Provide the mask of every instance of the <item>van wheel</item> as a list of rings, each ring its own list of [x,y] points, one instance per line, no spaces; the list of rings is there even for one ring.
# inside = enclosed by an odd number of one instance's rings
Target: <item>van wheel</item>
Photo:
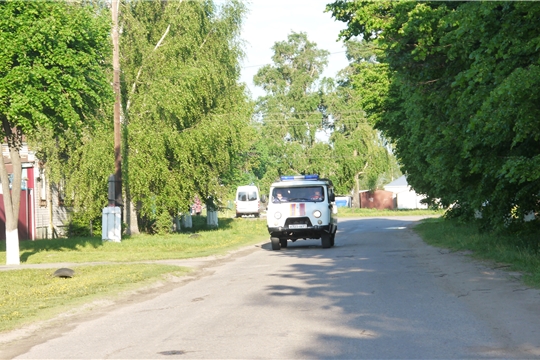
[[[331,235],[330,240],[331,247],[333,247],[335,244],[335,233]]]
[[[321,236],[321,242],[322,248],[329,248],[332,246],[331,241],[331,235],[327,233],[323,233]]]
[[[288,243],[287,239],[280,239],[280,244],[282,248],[287,248],[288,244]]]
[[[280,250],[281,248],[280,239],[276,237],[271,237],[271,240],[272,250]]]

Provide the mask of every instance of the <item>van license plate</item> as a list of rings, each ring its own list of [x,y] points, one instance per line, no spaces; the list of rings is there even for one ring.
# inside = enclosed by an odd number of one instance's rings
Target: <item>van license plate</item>
[[[305,224],[293,224],[289,225],[289,228],[293,229],[306,228],[307,228],[307,225]]]

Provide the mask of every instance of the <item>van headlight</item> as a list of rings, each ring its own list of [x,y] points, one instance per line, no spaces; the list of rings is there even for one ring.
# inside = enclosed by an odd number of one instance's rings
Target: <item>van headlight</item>
[[[282,216],[283,215],[279,212],[275,212],[274,215],[274,216],[276,219],[280,219]]]
[[[321,213],[319,210],[315,210],[313,213],[313,216],[316,218],[320,218],[322,214]]]

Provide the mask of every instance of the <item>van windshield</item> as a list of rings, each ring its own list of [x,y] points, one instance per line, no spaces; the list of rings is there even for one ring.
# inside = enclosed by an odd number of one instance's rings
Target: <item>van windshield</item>
[[[238,194],[237,200],[240,201],[256,201],[257,199],[257,192],[255,191],[239,191]]]
[[[310,186],[308,187],[304,187],[274,188],[272,195],[272,200],[274,203],[295,202],[320,202],[324,201],[324,192],[322,186]]]

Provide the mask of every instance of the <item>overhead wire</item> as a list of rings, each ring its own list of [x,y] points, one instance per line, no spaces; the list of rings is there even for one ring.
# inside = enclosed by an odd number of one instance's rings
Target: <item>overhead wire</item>
[[[251,65],[250,65],[242,67],[242,69],[244,69],[256,67],[260,67],[268,65],[271,65],[271,63],[265,63],[267,64]],[[344,50],[343,51],[333,52],[329,53],[329,55],[339,54],[341,53],[345,53],[348,51]]]

